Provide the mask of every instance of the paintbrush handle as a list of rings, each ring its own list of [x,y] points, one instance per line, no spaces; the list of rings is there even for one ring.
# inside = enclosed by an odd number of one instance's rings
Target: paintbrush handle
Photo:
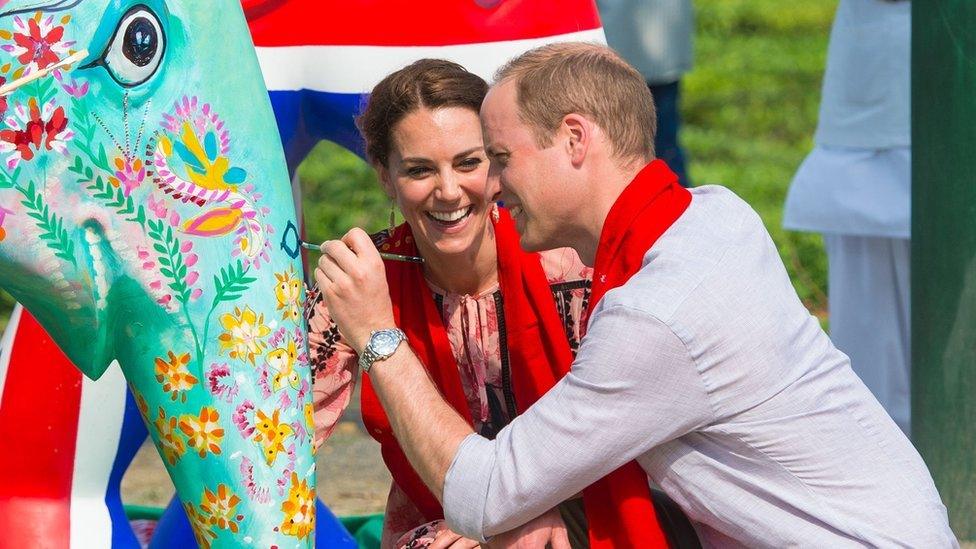
[[[0,88],[0,97],[8,95],[18,88],[35,80],[48,75],[55,70],[62,68],[85,58],[88,54],[88,50],[81,50],[63,59],[55,64],[36,71],[6,84]]]
[[[384,259],[396,261],[419,263],[423,263],[424,259],[421,257],[396,254],[384,252],[379,252],[380,256]],[[321,251],[320,246],[303,240],[301,243],[302,247],[310,250]]]

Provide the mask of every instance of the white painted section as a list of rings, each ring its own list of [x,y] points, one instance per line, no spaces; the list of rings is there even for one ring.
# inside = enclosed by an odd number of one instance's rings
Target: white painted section
[[[2,407],[2,397],[11,357],[14,338],[17,331],[23,310],[23,308],[18,302],[13,310],[7,326],[0,341],[0,407]]]
[[[104,500],[108,482],[118,448],[124,412],[127,386],[118,363],[114,360],[102,377],[95,381],[83,376],[78,428],[73,476],[70,527],[70,547],[75,548],[111,548],[111,520]]]
[[[368,93],[384,76],[416,60],[428,57],[451,59],[470,71],[490,81],[498,67],[511,58],[532,48],[555,42],[578,41],[606,44],[603,28],[531,39],[450,46],[301,46],[257,47],[256,51],[268,90],[310,90],[337,93]]]

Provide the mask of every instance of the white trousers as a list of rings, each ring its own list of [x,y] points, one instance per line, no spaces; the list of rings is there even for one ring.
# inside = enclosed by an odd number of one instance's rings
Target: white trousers
[[[911,417],[910,274],[910,239],[823,234],[828,260],[830,335],[836,347],[850,357],[852,367],[903,431],[910,436]]]

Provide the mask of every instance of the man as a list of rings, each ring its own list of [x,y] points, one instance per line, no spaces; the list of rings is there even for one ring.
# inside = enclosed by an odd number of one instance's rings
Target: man
[[[876,546],[955,547],[943,504],[919,455],[861,382],[797,298],[775,248],[757,215],[731,192],[717,186],[684,190],[662,162],[653,160],[653,114],[645,114],[651,98],[639,74],[606,47],[571,43],[547,46],[525,53],[502,68],[482,107],[482,119],[493,177],[528,250],[571,245],[594,270],[593,304],[587,334],[568,375],[490,441],[478,436],[439,396],[408,345],[384,346],[370,333],[394,326],[381,261],[365,233],[355,228],[340,241],[327,242],[316,275],[338,327],[353,347],[384,359],[373,361],[369,374],[401,445],[420,476],[443,502],[449,525],[463,535],[479,540],[516,528],[633,462],[685,510],[705,546]]]

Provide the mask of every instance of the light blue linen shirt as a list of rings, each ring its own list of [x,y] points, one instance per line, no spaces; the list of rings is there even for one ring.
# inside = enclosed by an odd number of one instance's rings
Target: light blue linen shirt
[[[597,307],[570,374],[490,441],[473,434],[463,441],[445,480],[444,505],[447,521],[454,530],[476,540],[509,530],[539,515],[634,458],[652,478],[689,516],[705,546],[740,547],[842,547],[867,546],[957,547],[945,510],[927,469],[918,453],[850,368],[848,358],[837,350],[797,297],[775,247],[756,213],[729,190],[715,186],[694,188],[691,206],[646,254],[642,269],[626,284],[607,293]]]

